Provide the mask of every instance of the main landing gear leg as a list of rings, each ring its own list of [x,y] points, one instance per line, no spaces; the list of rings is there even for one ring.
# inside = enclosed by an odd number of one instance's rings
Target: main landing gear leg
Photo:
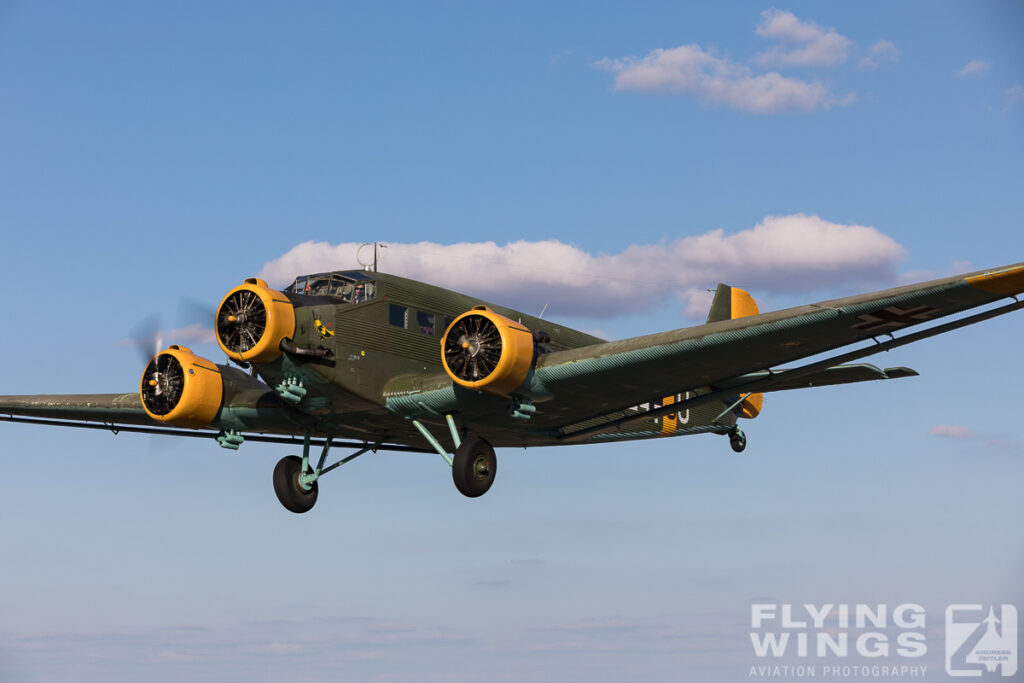
[[[302,459],[292,454],[283,458],[276,465],[273,476],[274,490],[281,504],[290,511],[296,513],[304,513],[313,508],[318,496],[318,478],[369,451],[375,451],[379,443],[367,446],[329,466],[324,467],[334,437],[329,437],[325,442],[319,459],[315,469],[310,467],[310,436],[307,432],[304,438]]]
[[[464,441],[460,438],[453,417],[449,413],[445,416],[455,447],[454,455],[450,456],[424,425],[417,420],[411,420],[414,426],[451,467],[453,481],[458,491],[468,497],[476,498],[487,492],[493,483],[496,473],[496,457],[493,447],[483,438],[476,436],[470,436]]]

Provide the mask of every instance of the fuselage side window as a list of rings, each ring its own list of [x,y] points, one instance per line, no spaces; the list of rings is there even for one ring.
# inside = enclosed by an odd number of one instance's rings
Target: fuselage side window
[[[419,331],[424,334],[432,336],[435,334],[435,314],[420,311],[416,314]]]
[[[404,329],[407,327],[408,309],[405,307],[394,304],[390,304],[389,309],[389,321],[390,325]]]

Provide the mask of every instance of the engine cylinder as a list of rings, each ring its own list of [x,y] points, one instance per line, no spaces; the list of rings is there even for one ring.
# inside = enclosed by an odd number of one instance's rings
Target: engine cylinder
[[[270,362],[282,355],[280,344],[283,339],[293,337],[295,328],[295,316],[293,304],[280,292],[269,288],[266,282],[260,279],[250,278],[241,285],[229,291],[218,307],[215,327],[218,344],[227,355],[235,360],[262,363]]]
[[[517,322],[500,315],[485,306],[478,306],[456,318],[447,329],[441,341],[442,360],[445,371],[460,386],[499,395],[506,395],[521,385],[527,377],[533,360],[534,348],[532,335],[528,328]]]
[[[193,353],[189,348],[173,345],[152,357],[143,374],[140,383],[140,395],[144,409],[151,418],[160,422],[180,427],[201,428],[212,422],[219,412],[223,397],[223,384],[219,369],[214,363]]]

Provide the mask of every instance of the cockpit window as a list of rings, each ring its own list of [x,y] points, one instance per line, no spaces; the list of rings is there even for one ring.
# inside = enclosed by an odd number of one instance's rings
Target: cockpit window
[[[341,272],[299,276],[285,291],[288,292],[313,296],[327,296],[336,297],[347,303],[361,303],[373,299],[376,293],[375,284],[371,278],[362,271]]]

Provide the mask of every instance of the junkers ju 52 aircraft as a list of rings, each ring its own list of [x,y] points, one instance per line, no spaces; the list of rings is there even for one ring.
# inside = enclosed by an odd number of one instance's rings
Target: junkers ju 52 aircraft
[[[273,474],[274,489],[283,506],[296,514],[310,510],[317,499],[319,478],[363,453],[381,450],[436,452],[449,464],[456,488],[468,497],[487,492],[497,474],[494,447],[588,444],[709,433],[726,435],[737,453],[747,446],[737,419],[757,417],[767,392],[912,376],[918,373],[906,367],[881,368],[853,361],[1023,308],[1024,263],[767,313],[742,289],[719,284],[706,324],[612,342],[442,288],[383,273],[348,271],[301,276],[281,292],[254,278],[229,291],[216,310],[215,329],[219,346],[236,366],[216,364],[176,344],[154,355],[142,373],[139,392],[119,394],[0,396],[0,417],[19,422],[206,437],[231,450],[248,441],[302,444],[302,456],[288,455],[278,462]],[[355,451],[328,465],[331,447],[352,447]],[[942,323],[938,320],[982,305],[986,309]],[[779,366],[821,354],[828,357],[785,368]]]

